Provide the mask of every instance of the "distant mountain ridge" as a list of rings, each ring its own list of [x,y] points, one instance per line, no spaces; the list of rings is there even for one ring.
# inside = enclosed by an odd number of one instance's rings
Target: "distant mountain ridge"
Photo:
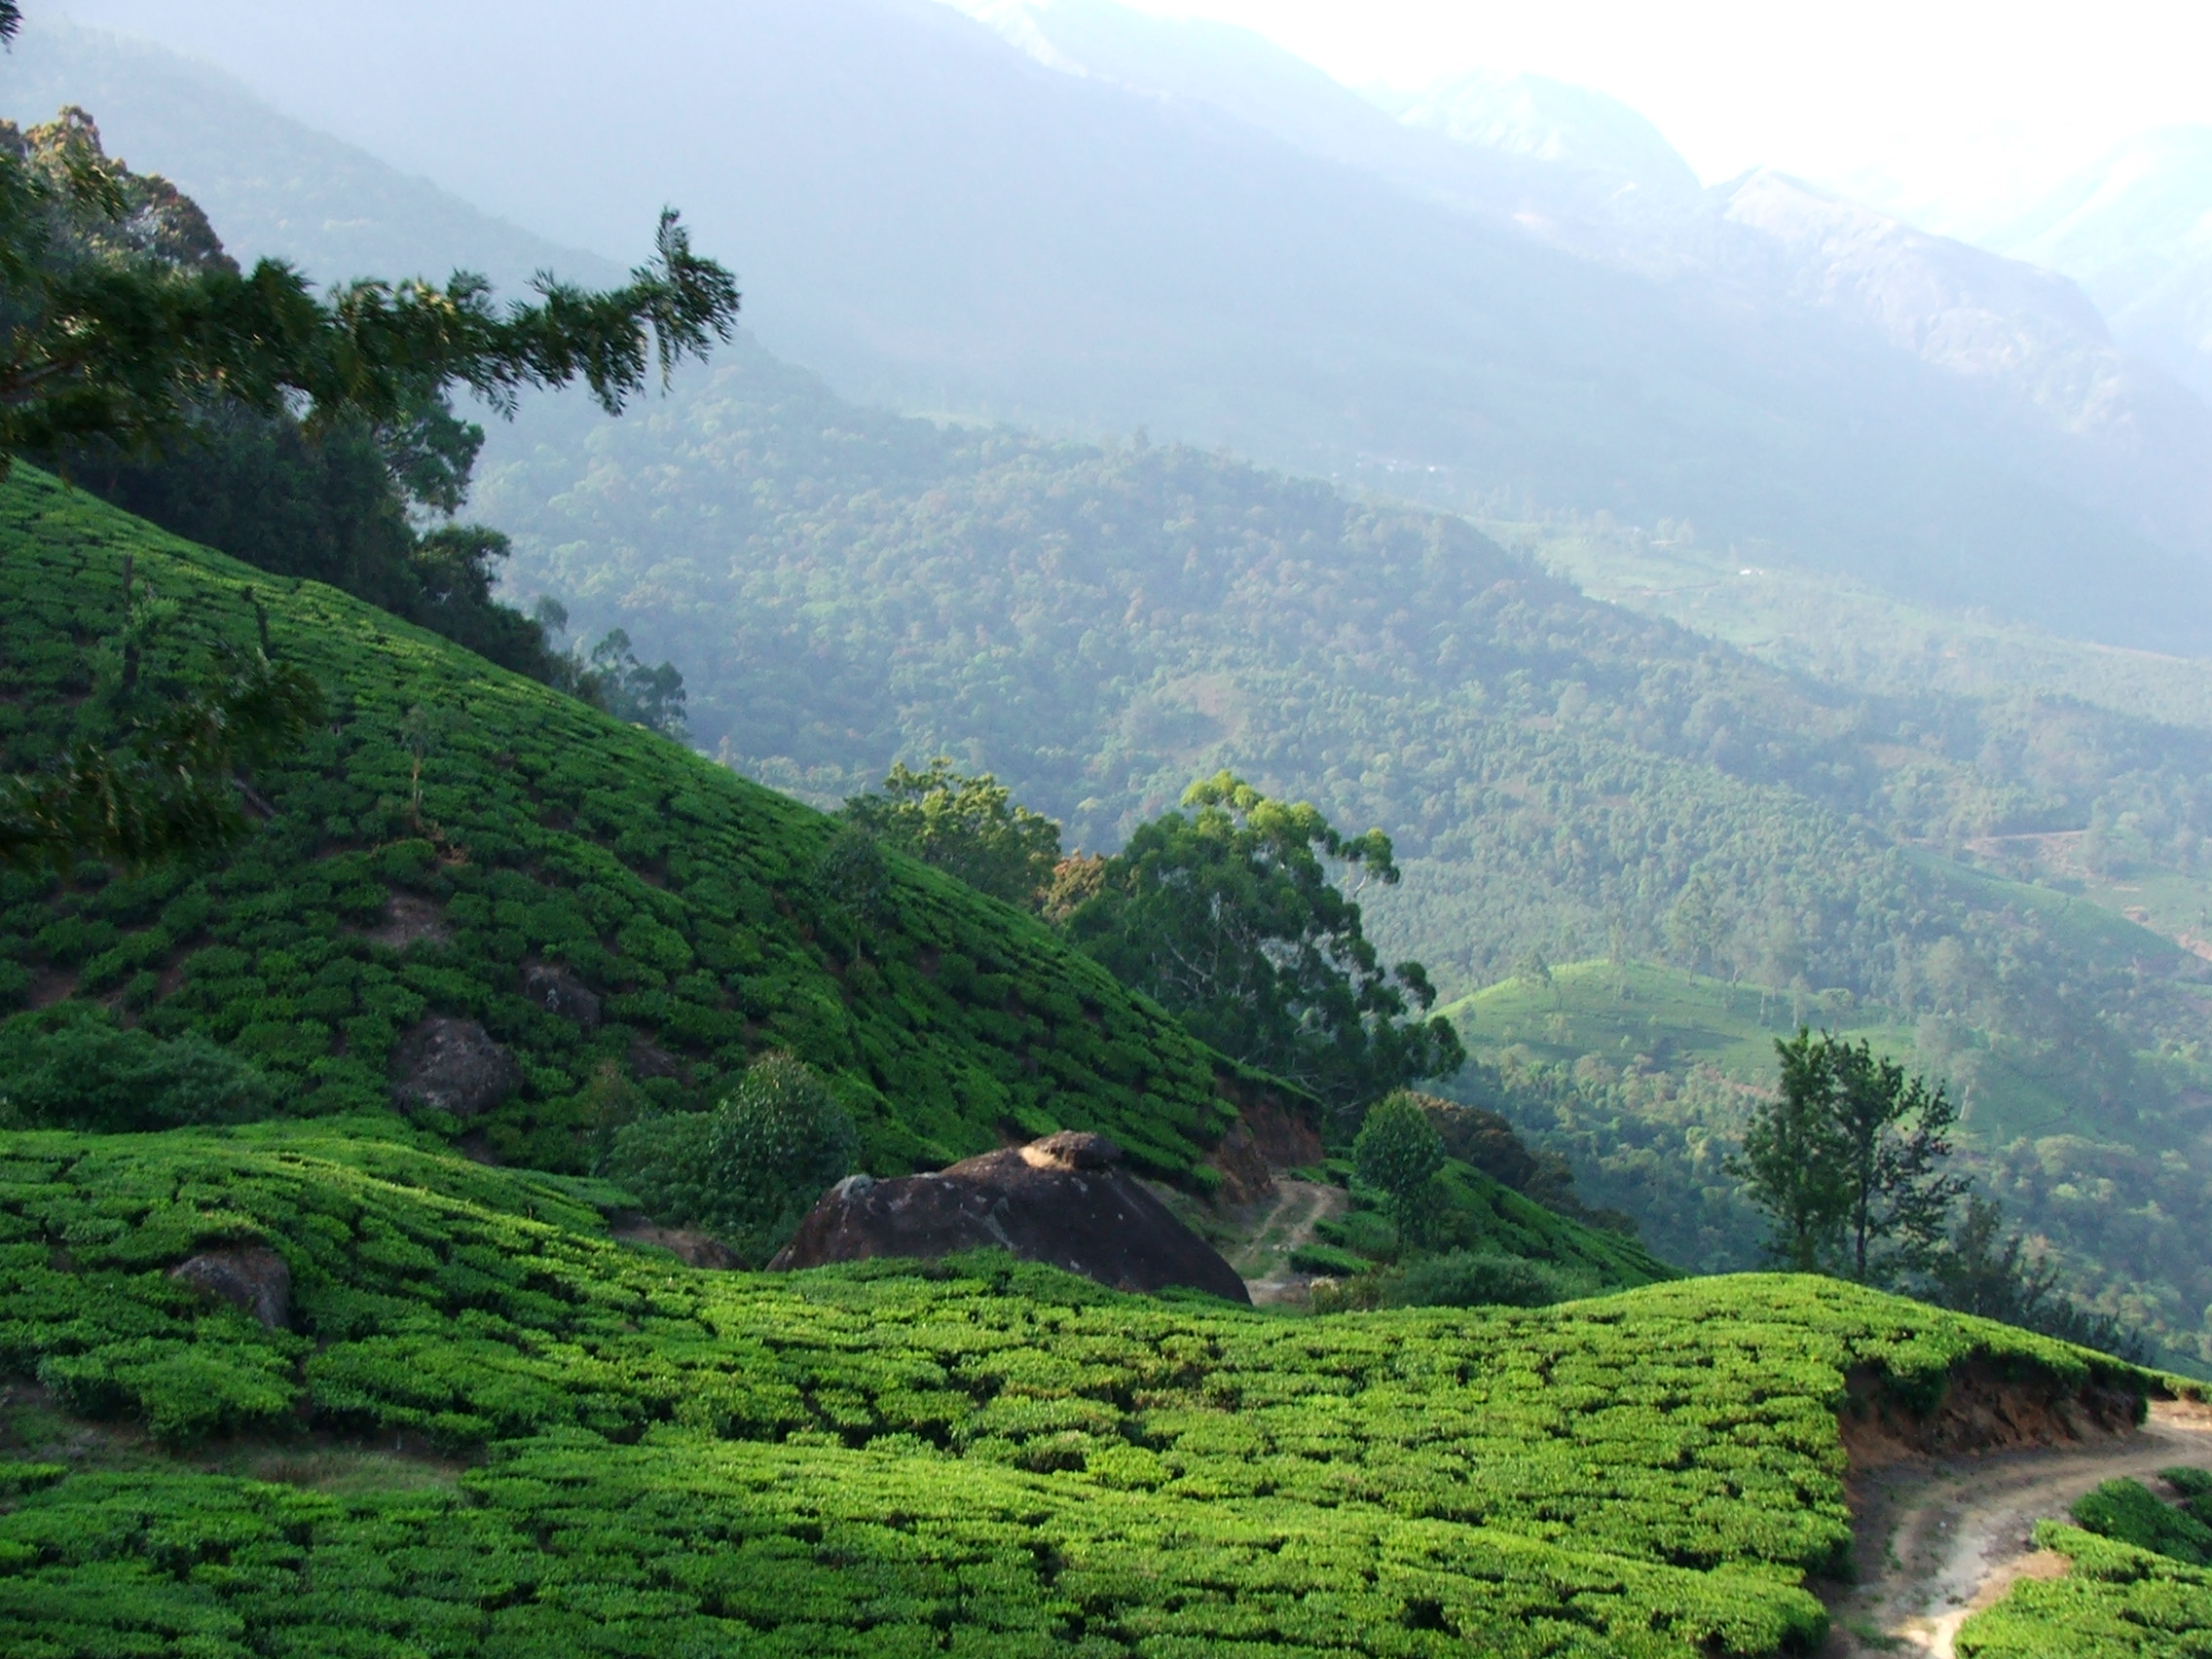
[[[2212,583],[2194,406],[2156,382],[2104,372],[2110,342],[2085,331],[2037,344],[2047,317],[1990,310],[1979,377],[1958,373],[1960,354],[1905,350],[1856,307],[1807,303],[1830,290],[1819,240],[1791,249],[1697,195],[1688,205],[1613,177],[1404,128],[1300,61],[1235,31],[1184,31],[1098,3],[1036,12],[1045,56],[924,0],[745,0],[709,10],[645,0],[613,37],[579,4],[496,1],[457,14],[399,0],[373,30],[348,14],[217,0],[185,15],[145,0],[79,0],[78,11],[209,52],[274,100],[345,136],[557,240],[626,256],[663,201],[676,200],[746,279],[750,322],[773,350],[816,366],[852,396],[1066,431],[1150,429],[1434,502],[1687,519],[1766,563],[1817,563],[1953,605],[1984,605],[2068,632],[2189,652],[2212,647]],[[1935,337],[1953,320],[1942,311],[1912,328]],[[489,83],[469,66],[497,59],[508,70]]]
[[[2102,309],[2122,346],[2162,366],[2205,397],[2212,397],[2212,126],[2157,129],[2132,139],[2052,194],[2029,213],[1981,239],[1998,251],[2059,271],[2078,280]]]

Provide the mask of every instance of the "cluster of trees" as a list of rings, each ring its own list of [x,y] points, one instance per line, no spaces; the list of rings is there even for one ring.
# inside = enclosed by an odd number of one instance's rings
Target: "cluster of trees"
[[[1063,860],[1058,824],[1017,803],[993,776],[964,777],[941,756],[922,773],[897,764],[879,792],[854,796],[843,810],[848,825],[1003,898],[1043,913],[1077,946],[1171,1013],[1213,1050],[1291,1082],[1322,1101],[1346,1124],[1393,1088],[1456,1072],[1465,1054],[1451,1021],[1429,1013],[1436,993],[1418,960],[1384,966],[1365,934],[1356,893],[1367,880],[1393,885],[1399,878],[1389,838],[1377,830],[1346,837],[1310,804],[1276,802],[1227,771],[1190,785],[1176,809],[1139,827],[1120,854]],[[837,880],[853,888],[866,854],[847,845]]]
[[[2149,1355],[2143,1340],[2110,1317],[2087,1312],[2059,1291],[2057,1265],[2033,1259],[2022,1236],[2005,1234],[2001,1203],[1971,1192],[1968,1180],[1949,1167],[1957,1111],[1946,1090],[1873,1051],[1871,1046],[1802,1028],[1792,1039],[1777,1040],[1778,1087],[1751,1113],[1739,1154],[1726,1164],[1769,1222],[1768,1256],[1780,1266],[1895,1289],[2141,1360]]]
[[[494,603],[491,586],[506,538],[480,527],[420,522],[458,513],[484,432],[454,411],[457,387],[511,411],[519,389],[585,381],[603,409],[617,414],[656,361],[662,374],[730,335],[740,297],[727,272],[695,254],[674,213],[661,217],[656,261],[620,289],[596,294],[544,278],[535,302],[495,307],[483,279],[459,272],[447,285],[358,280],[321,297],[280,261],[240,271],[197,206],[162,178],[135,174],[104,154],[93,120],[73,108],[43,128],[0,124],[0,464],[27,457],[59,468],[146,516],[278,573],[327,579],[502,662],[680,730],[682,682],[671,665],[646,670],[615,634],[585,659],[552,652],[542,624]],[[7,779],[0,802],[0,856],[18,864],[98,857],[132,866],[214,850],[243,829],[235,778],[241,766],[298,741],[323,715],[318,690],[296,669],[257,652],[218,648],[191,685],[141,685],[137,666],[166,613],[136,602],[128,571],[104,736],[82,743],[39,775]],[[0,5],[0,45],[19,29],[19,7]]]

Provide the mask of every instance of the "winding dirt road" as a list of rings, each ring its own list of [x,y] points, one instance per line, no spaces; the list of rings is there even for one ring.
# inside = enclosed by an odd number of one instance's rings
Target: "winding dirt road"
[[[2074,1500],[2103,1481],[2120,1477],[2146,1478],[2175,1463],[2212,1467],[2212,1408],[2184,1402],[2154,1403],[2148,1423],[2133,1433],[2076,1446],[1907,1462],[1861,1476],[1854,1484],[1861,1582],[1829,1600],[1834,1631],[1826,1651],[1833,1659],[1881,1653],[1924,1654],[1951,1659],[1957,1631],[1971,1614],[1994,1603],[2020,1576],[2057,1576],[2066,1569],[2065,1558],[2036,1550],[2031,1536],[2037,1520],[2064,1518]]]

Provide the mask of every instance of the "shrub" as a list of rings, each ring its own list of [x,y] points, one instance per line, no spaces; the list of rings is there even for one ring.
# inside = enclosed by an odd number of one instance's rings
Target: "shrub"
[[[1494,1253],[1457,1250],[1417,1259],[1382,1280],[1381,1301],[1387,1307],[1470,1307],[1490,1305],[1530,1308],[1546,1306],[1590,1294],[1599,1287],[1590,1278],[1536,1262]]]
[[[2103,1483],[2075,1503],[2072,1513],[2076,1523],[2091,1532],[2194,1566],[2212,1565],[2212,1526],[2162,1501],[2137,1481],[2120,1479]]]
[[[1445,1149],[1435,1126],[1411,1092],[1398,1089],[1370,1110],[1352,1148],[1358,1179],[1387,1195],[1392,1214],[1403,1239],[1410,1244],[1424,1237],[1438,1200],[1433,1182],[1445,1163]]]
[[[190,1124],[245,1121],[269,1115],[277,1108],[276,1089],[261,1072],[195,1032],[165,1041],[143,1031],[119,1029],[96,1006],[71,1004],[16,1017],[0,1028],[0,1107],[22,1125],[112,1132],[158,1129]]]
[[[2181,1494],[2180,1508],[2197,1520],[2212,1526],[2212,1470],[2184,1466],[2161,1469],[2158,1476]]]
[[[859,1147],[854,1124],[818,1073],[789,1053],[770,1053],[752,1063],[729,1097],[709,1114],[670,1114],[635,1122],[615,1130],[608,1167],[654,1218],[666,1224],[706,1226],[756,1262],[774,1253],[824,1189],[851,1170]]]

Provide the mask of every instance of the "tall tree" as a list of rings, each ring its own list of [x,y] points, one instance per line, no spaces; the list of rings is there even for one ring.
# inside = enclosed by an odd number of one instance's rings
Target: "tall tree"
[[[80,112],[43,131],[37,148],[16,132],[0,148],[0,472],[20,454],[92,443],[139,454],[185,433],[212,407],[300,422],[315,438],[353,424],[387,435],[405,487],[429,503],[458,498],[474,447],[450,408],[450,392],[463,386],[504,413],[524,387],[555,387],[581,379],[610,414],[644,387],[655,363],[664,382],[677,362],[731,336],[740,296],[724,269],[695,254],[675,212],[661,214],[654,260],[619,288],[594,293],[542,276],[534,301],[495,307],[483,277],[457,272],[447,284],[356,280],[319,298],[292,267],[266,259],[245,273],[225,257],[202,215],[159,181],[135,180],[100,153],[95,129]],[[304,730],[319,711],[315,688],[261,651],[253,659],[213,665],[206,684],[156,719],[132,720],[117,742],[83,745],[43,773],[0,784],[0,854],[16,861],[97,856],[134,865],[210,849],[241,827],[232,781],[240,761]],[[485,580],[493,544],[461,538],[437,545],[449,596],[469,600]],[[13,40],[21,22],[17,0],[0,0],[0,45]]]
[[[1341,1111],[1356,1108],[1406,1083],[1453,1074],[1464,1063],[1464,1051],[1448,1019],[1426,1016],[1435,994],[1419,962],[1384,967],[1363,932],[1359,905],[1337,886],[1331,869],[1389,884],[1399,879],[1389,839],[1379,830],[1345,837],[1311,804],[1275,802],[1226,771],[1190,787],[1178,810],[1140,827],[1099,872],[1096,891],[1074,906],[1063,926],[1074,940],[1129,985],[1154,997],[1216,1050],[1305,1087]]]
[[[1866,1040],[1852,1044],[1824,1037],[1831,1085],[1830,1106],[1840,1149],[1840,1171],[1847,1198],[1845,1223],[1850,1276],[1862,1283],[1927,1270],[1942,1242],[1952,1209],[1969,1184],[1941,1166],[1952,1151],[1949,1135],[1958,1114],[1944,1088],[1907,1074],[1902,1066],[1874,1054]]]
[[[1775,1094],[1754,1107],[1739,1154],[1727,1166],[1746,1183],[1751,1199],[1768,1215],[1771,1229],[1767,1253],[1779,1263],[1798,1272],[1825,1272],[1830,1264],[1851,1198],[1845,1177],[1845,1146],[1834,1114],[1835,1080],[1831,1050],[1825,1034],[1817,1039],[1802,1027],[1793,1039],[1775,1042],[1781,1070]]]

